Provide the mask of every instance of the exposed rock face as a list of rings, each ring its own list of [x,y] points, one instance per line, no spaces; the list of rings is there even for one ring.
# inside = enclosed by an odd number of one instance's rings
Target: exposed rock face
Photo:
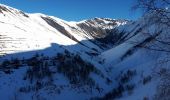
[[[118,26],[127,22],[126,20],[116,20],[105,18],[93,18],[95,19],[87,20],[83,22],[78,23],[77,26],[78,26],[83,30],[90,34],[91,36],[95,38],[99,38],[104,37],[109,34],[108,31],[109,30],[111,30]]]
[[[0,35],[7,37],[9,38],[7,39],[1,39],[1,43],[0,47],[2,55],[3,54],[14,53],[15,51],[19,51],[32,50],[41,49],[47,47],[52,43],[57,43],[62,42],[61,44],[63,45],[63,41],[71,41],[75,43],[79,43],[79,44],[88,48],[92,48],[96,50],[101,51],[100,49],[108,49],[109,45],[114,45],[116,40],[120,37],[119,33],[115,31],[117,27],[124,24],[128,22],[127,20],[116,20],[105,18],[96,18],[88,20],[86,20],[78,22],[69,22],[52,16],[48,16],[43,14],[28,14],[14,8],[9,7],[4,5],[0,5],[0,13],[4,13],[0,15],[0,27],[1,25]],[[113,42],[113,36],[115,40]],[[69,45],[72,42],[68,42]],[[46,45],[44,44],[48,44],[48,46]],[[62,40],[61,38],[62,35]],[[107,40],[105,41],[102,40]],[[91,44],[90,46],[88,45]]]

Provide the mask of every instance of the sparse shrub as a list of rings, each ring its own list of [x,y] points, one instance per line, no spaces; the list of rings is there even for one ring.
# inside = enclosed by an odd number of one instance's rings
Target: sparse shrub
[[[121,76],[120,81],[122,83],[127,83],[135,74],[136,76],[136,70],[128,70]]]
[[[19,90],[19,92],[27,93],[33,90],[34,89],[30,86],[26,86],[28,87],[21,87]]]
[[[22,64],[22,62],[18,59],[16,58],[11,60],[11,64],[13,68],[18,69]]]
[[[32,83],[34,79],[42,80],[43,79],[46,77],[49,78],[50,81],[52,77],[52,72],[50,71],[48,66],[33,66],[35,67],[31,67],[27,70],[26,75],[26,80],[28,78],[30,81]]]
[[[108,78],[106,78],[106,82],[107,84],[111,84],[112,82],[113,81]]]
[[[119,98],[123,95],[122,94],[125,90],[123,86],[124,85],[119,84],[117,88],[112,89],[112,91],[111,91],[103,96],[104,97],[94,98],[92,99],[94,100],[113,100],[117,98]]]
[[[85,61],[77,54],[75,54],[75,55],[68,52],[64,54],[60,54],[59,53],[58,58],[59,61],[64,58],[65,59],[61,61],[63,62],[59,62],[59,64],[57,68],[58,72],[64,74],[64,76],[66,76],[69,80],[71,84],[82,85],[87,85],[91,86],[95,85],[95,81],[91,78],[89,77],[90,73],[93,73],[91,72],[98,74],[100,74],[100,71],[95,68],[91,63]],[[65,57],[69,55],[72,55],[68,57]]]
[[[157,91],[155,95],[154,100],[170,100],[170,69],[166,69],[166,71],[161,72],[161,74],[160,78],[161,78],[160,82],[157,87]]]
[[[33,80],[42,80],[47,77],[49,80],[50,81],[52,81],[52,73],[50,69],[49,70],[49,65],[48,61],[44,60],[47,58],[49,57],[47,57],[41,56],[41,58],[38,54],[33,57],[27,60],[27,65],[28,63],[29,68],[26,73],[26,75],[24,79],[29,79],[32,84]]]
[[[89,78],[90,73],[95,71],[95,67],[91,64],[87,62],[83,61],[83,59],[78,55],[74,55],[74,56],[68,59],[68,58],[63,61],[65,62],[60,63],[59,68],[58,66],[58,71],[59,73],[63,73],[69,80],[71,84],[85,84],[90,85],[88,84],[94,85],[94,81],[92,81],[93,80]],[[64,55],[60,57],[66,56]],[[91,81],[89,81],[90,79]]]
[[[135,86],[134,84],[130,84],[126,85],[126,90],[127,90],[129,95],[132,94],[133,90],[134,90]]]
[[[10,62],[7,58],[6,60],[4,60],[0,66],[0,68],[4,69],[2,68],[8,68],[9,64],[10,66]]]
[[[144,100],[149,100],[149,98],[145,96],[143,99]]]
[[[95,97],[90,99],[93,100],[114,100],[121,97],[123,94],[123,93],[127,91],[129,94],[133,94],[132,93],[135,87],[135,84],[129,84],[127,83],[131,80],[129,79],[132,79],[135,74],[136,76],[136,70],[128,70],[124,72],[122,71],[118,77],[115,79],[118,81],[119,85],[111,90],[111,91],[107,93],[102,97]]]
[[[12,74],[10,73],[14,72],[9,69],[5,69],[3,70],[5,74]]]
[[[105,63],[105,59],[104,59],[100,61],[99,60],[99,64],[104,64]]]
[[[152,77],[150,75],[148,76],[143,78],[143,85],[144,85],[151,81]]]
[[[95,81],[91,78],[90,77],[90,73],[93,73],[91,72],[98,74],[102,76],[101,72],[94,67],[91,63],[84,61],[77,53],[76,55],[71,53],[66,50],[65,51],[62,55],[62,53],[59,53],[55,56],[50,58],[43,55],[40,56],[37,54],[33,57],[29,59],[26,60],[26,63],[29,67],[24,78],[24,80],[28,80],[27,79],[32,83],[34,83],[38,80],[41,81],[46,78],[47,78],[49,82],[50,81],[54,80],[52,78],[53,73],[50,69],[50,67],[57,68],[57,70],[58,72],[63,74],[69,79],[70,83],[78,86],[85,85],[91,86],[95,85]]]
[[[7,59],[3,61],[0,66],[0,70],[1,68],[2,70],[5,74],[10,74],[14,71],[11,70],[11,61]]]

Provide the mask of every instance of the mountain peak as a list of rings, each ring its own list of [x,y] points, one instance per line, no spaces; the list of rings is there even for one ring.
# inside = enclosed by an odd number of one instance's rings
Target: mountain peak
[[[9,7],[5,5],[1,4],[0,5],[0,12],[3,13],[3,11],[9,11],[8,7],[9,9]]]
[[[114,28],[119,26],[122,25],[126,24],[126,23],[130,21],[126,20],[116,19],[106,18],[102,18],[96,17],[92,19],[84,20],[76,23],[80,26],[83,27],[87,26],[92,27],[99,27],[103,29],[114,29]]]
[[[0,10],[3,11],[9,12],[12,11],[20,11],[16,9],[3,4],[0,4]]]
[[[22,15],[26,17],[30,17],[22,11],[11,7],[7,6],[3,4],[0,4],[0,13],[2,13],[4,15],[10,15],[8,14],[12,15],[10,14],[15,15]]]

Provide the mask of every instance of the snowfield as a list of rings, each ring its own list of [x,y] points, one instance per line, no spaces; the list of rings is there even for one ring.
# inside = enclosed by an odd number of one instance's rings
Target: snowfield
[[[169,34],[170,29],[169,29],[164,25],[157,24],[156,22],[149,22],[151,15],[146,15],[136,21],[120,20],[105,18],[97,18],[75,22],[74,21],[70,22],[60,19],[59,18],[38,13],[32,14],[26,13],[11,7],[1,4],[0,5],[0,98],[4,98],[1,100],[57,100],[55,99],[64,100],[121,100],[154,100],[162,77],[159,73],[166,73],[165,68],[169,68],[169,63],[162,64],[169,56],[168,52],[155,51],[158,47],[169,50],[169,47],[164,45],[157,41],[155,41],[155,38],[167,39],[166,35]]]

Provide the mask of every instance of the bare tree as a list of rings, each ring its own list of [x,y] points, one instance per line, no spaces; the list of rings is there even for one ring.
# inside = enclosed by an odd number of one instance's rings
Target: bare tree
[[[136,4],[131,8],[136,9],[141,9],[145,12],[143,13],[152,13],[153,15],[152,20],[156,20],[155,21],[166,25],[170,27],[170,0],[136,0]]]
[[[149,15],[149,21],[151,21],[155,23],[153,24],[157,24],[158,27],[156,28],[154,33],[148,33],[146,34],[150,36],[148,37],[155,41],[149,44],[151,45],[143,46],[148,49],[157,51],[166,52],[167,55],[162,58],[160,58],[159,61],[160,63],[160,59],[162,60],[162,64],[158,64],[158,69],[155,68],[154,71],[155,69],[158,73],[160,80],[159,85],[158,83],[157,91],[155,95],[154,100],[170,100],[170,66],[169,68],[170,62],[170,0],[136,0],[136,3],[134,7],[133,5],[133,9],[139,9],[143,11],[145,15],[146,14]],[[159,31],[155,31],[157,30],[159,30]]]
[[[153,22],[159,26],[156,29],[155,27],[155,32],[153,33],[147,33],[152,40],[156,42],[152,43],[152,46],[148,47],[149,46],[143,46],[143,47],[148,49],[157,51],[170,52],[170,36],[169,32],[166,32],[166,35],[164,30],[166,30],[170,29],[170,0],[134,0],[136,1],[135,5],[131,8],[134,9],[139,9],[143,11],[145,15],[146,14],[149,15],[149,21],[152,22]],[[165,27],[163,28],[161,30],[161,27]]]
[[[154,100],[170,100],[170,70],[164,69],[164,73],[163,71],[161,75],[160,73],[161,80],[160,78],[160,82],[157,88],[157,91],[154,97]]]

